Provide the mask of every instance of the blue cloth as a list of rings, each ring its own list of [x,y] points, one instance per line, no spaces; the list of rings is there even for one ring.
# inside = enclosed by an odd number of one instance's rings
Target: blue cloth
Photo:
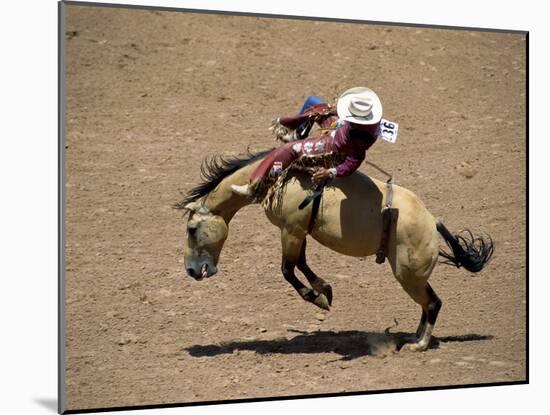
[[[326,102],[323,98],[316,96],[308,96],[305,101],[299,114],[302,114],[309,108],[317,104],[326,103]],[[296,130],[298,134],[301,139],[306,138],[309,134],[312,125],[308,121],[299,126]]]
[[[299,114],[303,114],[309,107],[326,102],[323,98],[316,96],[308,96],[305,101]]]

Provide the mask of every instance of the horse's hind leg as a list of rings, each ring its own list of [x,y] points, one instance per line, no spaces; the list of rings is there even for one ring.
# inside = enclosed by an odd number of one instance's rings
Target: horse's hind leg
[[[325,310],[329,310],[329,303],[326,296],[307,287],[296,277],[294,270],[299,260],[301,247],[304,240],[292,235],[283,228],[282,235],[282,248],[283,252],[282,265],[281,269],[285,280],[291,284],[304,300],[312,303]]]
[[[406,344],[402,347],[405,349],[415,351],[425,351],[429,346],[435,324],[442,302],[430,285],[426,281],[422,284],[407,284],[405,280],[402,283],[403,287],[413,300],[419,304],[422,308],[422,317],[418,328],[416,334],[417,337],[415,342]]]
[[[306,239],[304,239],[301,249],[300,254],[297,265],[298,269],[304,274],[314,290],[326,296],[329,305],[332,305],[332,297],[333,299],[332,287],[324,280],[316,275],[311,269],[308,265],[306,261]]]

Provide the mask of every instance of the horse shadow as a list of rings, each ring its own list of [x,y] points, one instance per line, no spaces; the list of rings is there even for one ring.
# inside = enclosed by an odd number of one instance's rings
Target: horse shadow
[[[383,357],[399,351],[405,343],[409,342],[414,338],[414,334],[401,332],[392,333],[386,332],[342,331],[316,331],[310,332],[294,330],[288,331],[300,334],[290,339],[285,337],[265,340],[258,339],[243,341],[232,341],[219,344],[203,345],[194,345],[183,349],[193,357],[213,357],[225,354],[231,354],[236,351],[253,351],[258,354],[306,354],[335,353],[341,356],[340,360],[351,360],[365,356],[374,356]],[[495,337],[491,335],[466,334],[457,336],[438,337],[432,337],[429,348],[437,349],[441,343],[463,342],[491,340]]]

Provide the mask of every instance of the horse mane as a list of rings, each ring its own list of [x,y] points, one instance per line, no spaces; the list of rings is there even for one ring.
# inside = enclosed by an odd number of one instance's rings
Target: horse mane
[[[175,204],[174,208],[183,210],[188,203],[194,202],[208,194],[216,188],[221,181],[243,167],[265,157],[271,150],[266,150],[255,153],[247,151],[247,155],[241,158],[237,157],[224,157],[219,155],[215,155],[210,158],[206,158],[202,161],[200,169],[201,175],[201,183],[194,187],[186,193],[183,200]]]

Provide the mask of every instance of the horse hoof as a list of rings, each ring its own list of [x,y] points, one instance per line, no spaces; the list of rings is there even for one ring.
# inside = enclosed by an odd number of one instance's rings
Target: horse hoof
[[[423,342],[416,342],[412,343],[407,343],[403,346],[401,350],[407,351],[418,352],[422,352],[428,349],[428,344]]]
[[[313,302],[314,304],[323,309],[327,311],[331,311],[330,310],[329,302],[327,298],[324,294],[319,294],[315,299]]]

